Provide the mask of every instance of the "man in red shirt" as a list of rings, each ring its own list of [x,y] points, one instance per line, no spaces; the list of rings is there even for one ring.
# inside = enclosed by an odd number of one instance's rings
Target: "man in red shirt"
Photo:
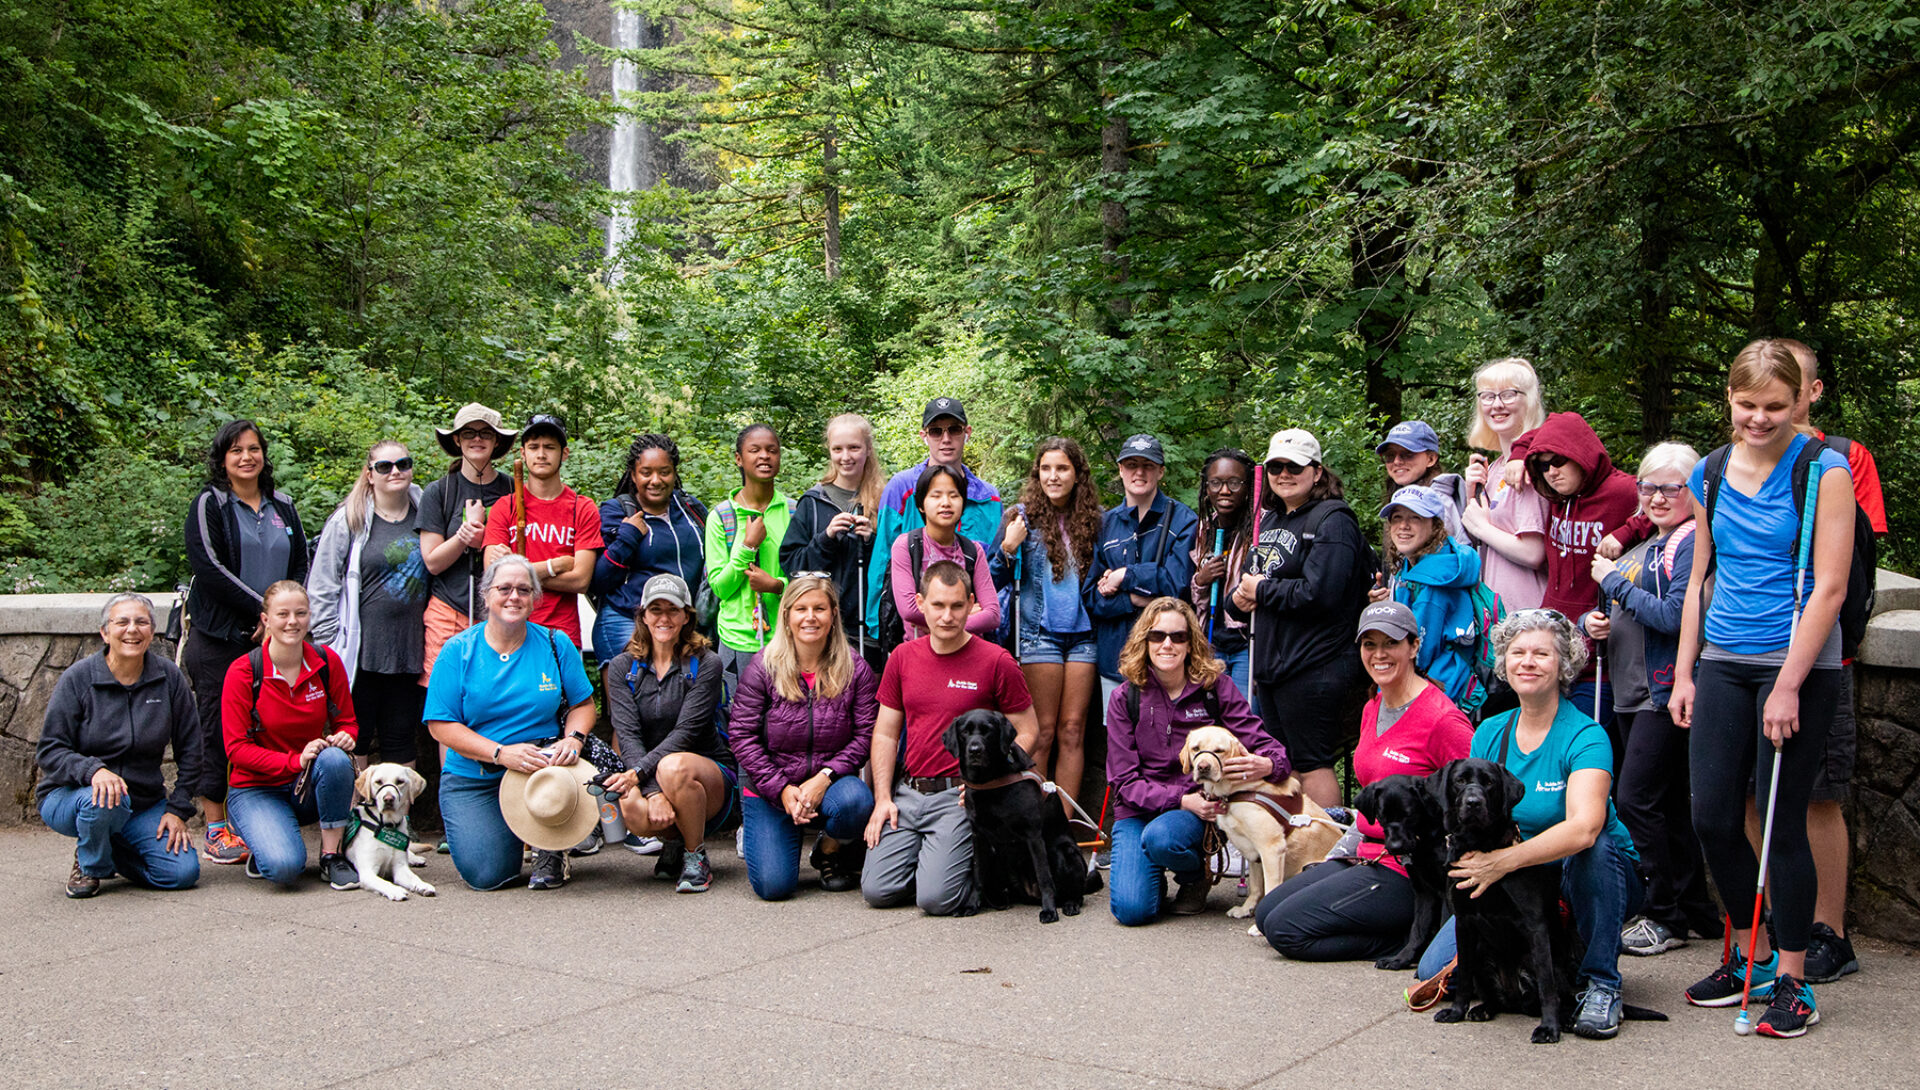
[[[1843,672],[1839,704],[1827,738],[1826,759],[1815,782],[1807,815],[1808,837],[1813,850],[1818,886],[1814,926],[1806,963],[1807,983],[1827,983],[1858,969],[1858,961],[1845,934],[1845,915],[1849,866],[1849,838],[1841,804],[1848,792],[1857,752],[1857,732],[1853,703],[1851,663]],[[1876,464],[1870,451],[1859,441],[1851,441],[1846,453],[1857,503],[1865,511],[1876,534],[1887,533],[1884,500]],[[1802,388],[1793,419],[1795,426],[1809,427],[1810,410],[1823,394],[1816,356],[1810,346],[1785,338],[1780,342],[1794,354],[1803,372]],[[1750,839],[1759,842],[1759,817],[1750,810]],[[1815,437],[1825,442],[1825,433],[1812,428]]]
[[[875,804],[866,834],[869,851],[862,875],[862,894],[872,907],[896,907],[912,897],[927,915],[952,915],[970,903],[974,893],[971,880],[972,832],[960,796],[959,762],[943,747],[942,736],[955,717],[972,710],[997,710],[1012,720],[1021,749],[1031,754],[1038,734],[1037,720],[1022,672],[1003,648],[966,632],[966,619],[977,608],[972,585],[961,565],[940,560],[925,569],[915,598],[926,619],[930,635],[899,646],[890,657],[882,676],[871,758]]]
[[[577,647],[583,643],[576,596],[588,588],[598,551],[603,548],[597,505],[568,488],[559,477],[568,453],[568,436],[561,422],[552,415],[535,414],[521,433],[525,478],[526,543],[518,541],[512,492],[495,502],[488,515],[484,555],[487,566],[513,551],[525,554],[539,574],[543,598],[529,619],[567,634]]]

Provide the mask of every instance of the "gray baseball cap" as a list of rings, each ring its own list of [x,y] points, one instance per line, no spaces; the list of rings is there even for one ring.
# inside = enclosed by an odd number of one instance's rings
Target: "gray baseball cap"
[[[1397,640],[1404,640],[1419,634],[1419,626],[1410,608],[1406,605],[1396,601],[1389,600],[1369,604],[1360,617],[1355,639],[1357,643],[1367,632],[1374,631],[1386,634]]]
[[[693,597],[688,585],[681,577],[668,573],[652,576],[643,587],[642,609],[657,601],[664,601],[679,608],[688,609],[692,607]]]

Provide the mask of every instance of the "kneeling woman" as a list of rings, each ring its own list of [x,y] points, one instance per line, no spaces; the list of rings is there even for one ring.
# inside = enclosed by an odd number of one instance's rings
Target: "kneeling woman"
[[[547,766],[576,764],[596,719],[591,682],[569,636],[528,621],[542,594],[533,563],[521,556],[508,553],[487,569],[480,584],[487,620],[448,639],[435,661],[423,713],[434,739],[446,748],[439,797],[447,843],[460,878],[476,890],[500,889],[520,877],[523,845],[507,824],[500,805],[500,781],[507,769],[530,773]],[[538,851],[530,888],[555,889],[567,879],[565,852]],[[561,735],[550,747],[535,744]]]
[[[1403,947],[1413,922],[1414,894],[1403,864],[1385,852],[1383,828],[1369,815],[1360,814],[1355,825],[1361,839],[1351,856],[1312,865],[1264,897],[1255,910],[1255,922],[1274,949],[1291,959],[1320,961],[1388,958]],[[1397,601],[1372,603],[1362,614],[1357,635],[1362,665],[1378,689],[1363,711],[1351,768],[1362,787],[1390,775],[1426,776],[1449,762],[1467,756],[1473,732],[1466,716],[1415,666],[1423,651],[1420,629],[1410,608]]]
[[[812,859],[826,891],[857,889],[865,847],[862,835],[874,805],[873,794],[857,773],[868,757],[877,711],[878,677],[849,650],[833,582],[821,572],[790,577],[780,602],[778,623],[768,648],[754,657],[745,668],[731,706],[730,741],[747,785],[742,802],[744,857],[751,889],[764,901],[790,898],[798,883],[798,857],[803,835],[810,827],[822,830]]]
[[[284,886],[292,884],[304,870],[307,854],[299,826],[317,821],[320,830],[321,876],[334,890],[358,889],[358,876],[344,855],[342,843],[352,804],[355,770],[351,756],[358,736],[347,670],[335,651],[308,643],[310,607],[306,589],[298,582],[284,579],[269,586],[263,594],[259,636],[263,646],[235,660],[226,675],[222,698],[222,723],[231,770],[228,817],[251,850],[246,873]]]
[[[1167,910],[1181,916],[1203,912],[1209,888],[1202,842],[1205,830],[1226,807],[1200,794],[1179,760],[1188,733],[1197,726],[1218,725],[1230,730],[1251,753],[1225,761],[1225,773],[1235,778],[1284,778],[1291,773],[1285,749],[1268,735],[1206,641],[1193,609],[1183,601],[1163,596],[1147,603],[1133,627],[1117,663],[1124,681],[1108,704],[1108,778],[1115,794],[1110,903],[1115,919],[1129,927],[1153,922],[1161,913],[1165,871],[1171,869],[1180,888]]]
[[[1451,873],[1459,888],[1477,895],[1520,868],[1563,861],[1562,896],[1572,907],[1584,950],[1579,970],[1580,997],[1574,1029],[1582,1037],[1609,1038],[1617,1034],[1622,1011],[1618,965],[1620,928],[1643,900],[1635,849],[1610,800],[1612,751],[1606,731],[1563,694],[1586,667],[1586,643],[1566,617],[1550,609],[1517,612],[1493,629],[1497,669],[1518,696],[1521,708],[1487,719],[1474,734],[1471,756],[1503,764],[1527,789],[1512,815],[1523,840],[1500,851],[1464,854]],[[1449,920],[1423,957],[1417,973],[1424,981],[1437,973],[1455,954],[1454,921]]]
[[[703,892],[710,886],[711,870],[705,845],[706,834],[724,827],[735,812],[739,789],[735,759],[721,735],[716,717],[722,689],[722,661],[693,623],[692,594],[685,581],[670,573],[653,576],[644,587],[639,624],[625,650],[608,664],[606,688],[609,711],[619,751],[629,769],[606,778],[607,790],[620,792],[623,818],[630,831],[644,836],[674,832],[656,863],[655,877],[678,882],[679,893]]]

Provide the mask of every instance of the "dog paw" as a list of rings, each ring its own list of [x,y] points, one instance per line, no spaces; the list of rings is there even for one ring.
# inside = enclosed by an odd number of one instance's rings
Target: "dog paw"
[[[1397,971],[1413,968],[1418,959],[1413,959],[1397,957],[1385,957],[1375,961],[1374,965],[1376,969]]]
[[[1490,1008],[1484,1005],[1479,1005],[1471,1008],[1466,1015],[1467,1020],[1475,1022],[1491,1022],[1495,1017],[1495,1012]]]
[[[436,895],[436,890],[430,884],[422,883],[414,888],[413,892],[421,896],[428,897],[432,897]]]
[[[1541,1025],[1535,1027],[1531,1035],[1531,1044],[1554,1044],[1560,1042],[1562,1035],[1561,1031],[1557,1026]]]
[[[1060,914],[1058,910],[1051,908],[1042,908],[1039,913],[1039,921],[1044,924],[1057,922],[1060,918]]]
[[[407,862],[410,867],[423,867],[427,865],[427,859],[419,854],[410,852],[407,857]]]
[[[1075,916],[1079,915],[1082,909],[1082,905],[1077,902],[1069,902],[1060,906],[1060,911],[1063,915],[1070,916]]]
[[[1249,926],[1246,933],[1251,936],[1262,937],[1262,933],[1257,924]]]
[[[1461,1022],[1463,1016],[1461,1012],[1449,1007],[1436,1011],[1433,1016],[1433,1020],[1438,1023],[1448,1024]]]
[[[1253,910],[1243,905],[1237,905],[1228,909],[1226,914],[1229,918],[1240,919],[1246,918],[1252,916]]]
[[[403,901],[407,899],[407,892],[396,887],[390,890],[378,890],[381,896],[395,902]]]

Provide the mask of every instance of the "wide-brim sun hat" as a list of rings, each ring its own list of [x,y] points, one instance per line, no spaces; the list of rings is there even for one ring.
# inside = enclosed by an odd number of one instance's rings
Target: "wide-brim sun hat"
[[[497,460],[509,450],[517,437],[517,432],[504,430],[502,426],[502,418],[498,412],[480,403],[468,403],[456,413],[451,428],[435,429],[439,444],[446,453],[455,458],[464,457],[455,436],[470,424],[481,423],[494,433],[495,443],[492,459]]]
[[[600,774],[594,765],[583,759],[571,765],[549,765],[530,774],[508,769],[500,784],[499,798],[502,814],[512,833],[536,849],[559,851],[571,848],[582,842],[600,821],[597,802],[586,791],[587,784]]]

